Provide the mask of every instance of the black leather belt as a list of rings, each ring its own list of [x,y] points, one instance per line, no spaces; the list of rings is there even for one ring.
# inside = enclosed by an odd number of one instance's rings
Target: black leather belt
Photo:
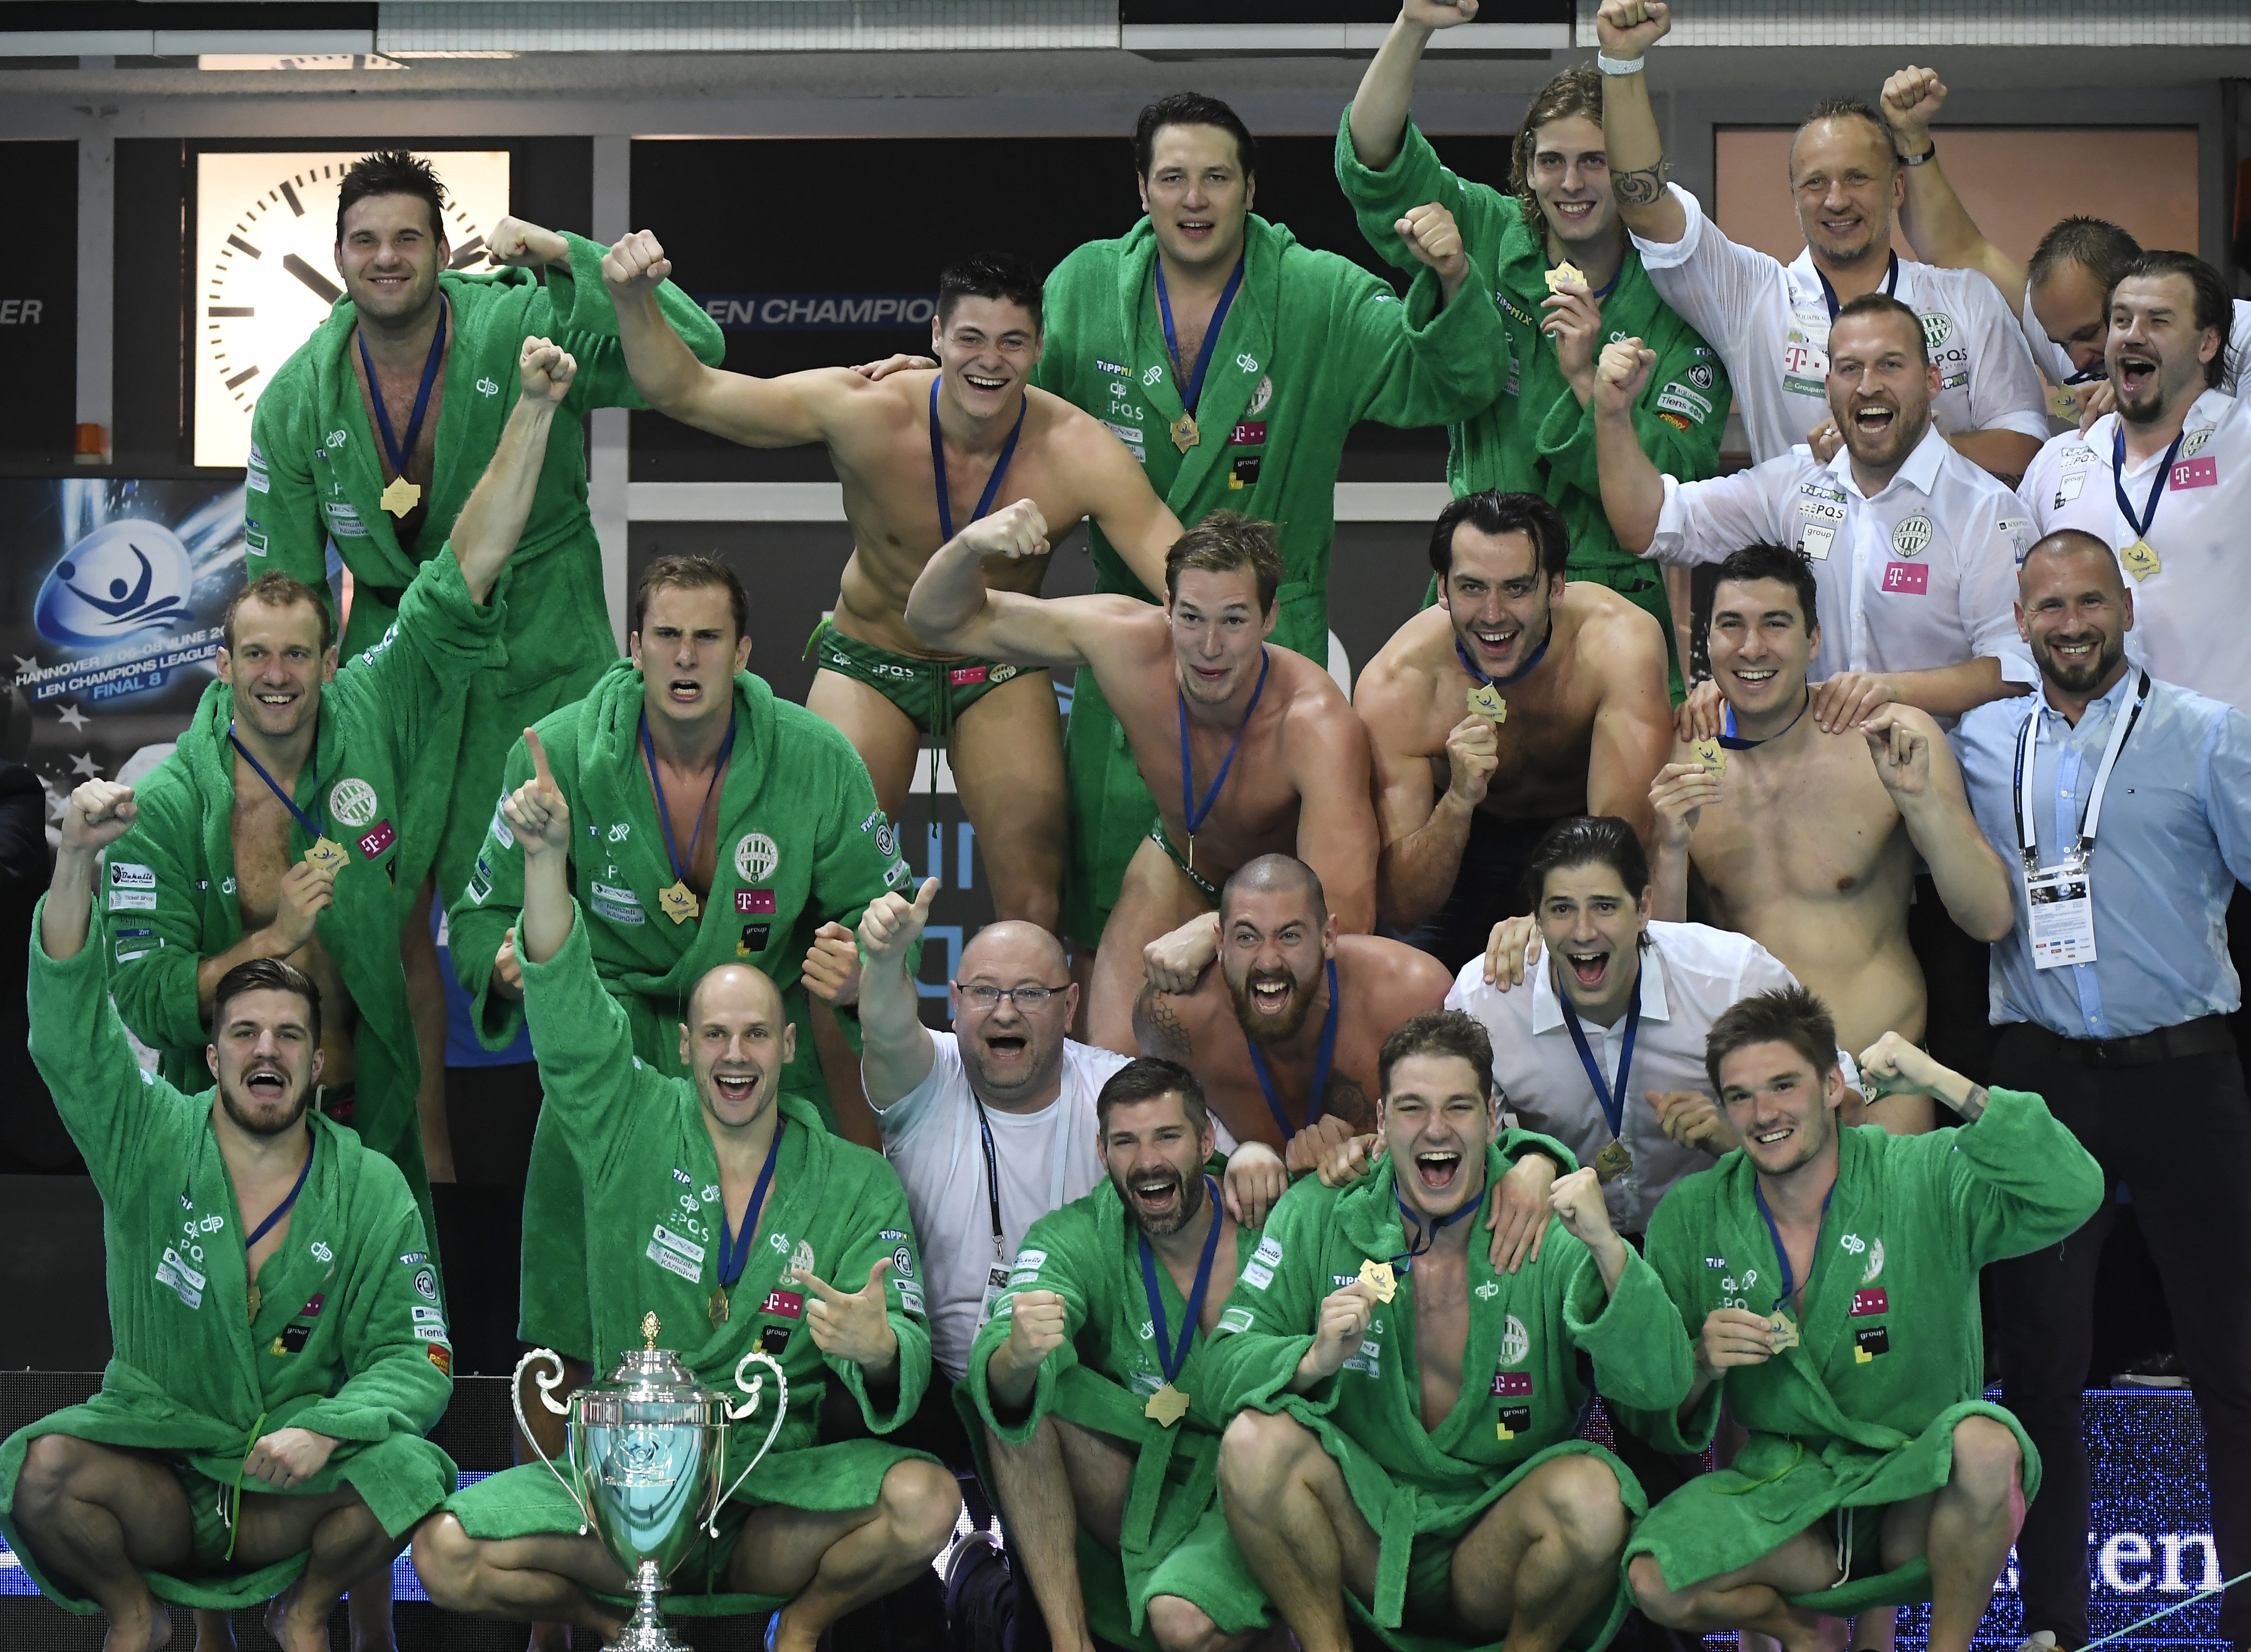
[[[2168,1059],[2234,1051],[2237,1047],[2227,1017],[2214,1015],[2135,1036],[2107,1039],[2071,1039],[2028,1023],[2026,1026],[2058,1052],[2089,1068],[2123,1068],[2151,1065]]]

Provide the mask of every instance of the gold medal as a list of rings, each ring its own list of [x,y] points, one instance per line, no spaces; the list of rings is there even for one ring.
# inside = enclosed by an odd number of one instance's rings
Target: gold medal
[[[2144,539],[2138,538],[2119,552],[2120,564],[2138,581],[2154,578],[2161,570],[2161,560],[2153,547]]]
[[[1472,713],[1486,717],[1497,723],[1505,723],[1506,718],[1506,702],[1496,685],[1487,683],[1471,687],[1467,696],[1467,707]]]
[[[714,1290],[710,1299],[709,1308],[710,1322],[715,1328],[722,1326],[728,1322],[731,1310],[726,1289],[723,1287]]]
[[[381,505],[396,517],[402,517],[416,508],[421,496],[421,489],[401,475],[386,486],[380,497]]]
[[[1692,751],[1695,761],[1710,773],[1716,774],[1723,773],[1727,760],[1726,753],[1715,738],[1697,740],[1693,743]]]
[[[674,884],[660,891],[656,899],[660,908],[676,926],[699,915],[700,906],[696,898],[683,880],[676,880]]]
[[[1198,444],[1201,436],[1198,427],[1192,415],[1184,412],[1181,417],[1169,425],[1168,428],[1171,438],[1179,451],[1184,454]]]
[[[334,872],[347,864],[349,858],[346,850],[323,835],[307,851],[303,860],[321,871]]]
[[[1584,273],[1567,260],[1547,272],[1546,283],[1550,293],[1560,290],[1565,283],[1574,283],[1583,286],[1588,285]]]
[[[1614,1140],[1596,1154],[1593,1163],[1600,1183],[1606,1183],[1616,1181],[1631,1173],[1634,1164],[1629,1151],[1621,1142]]]
[[[2067,385],[2054,387],[2048,393],[2047,404],[2048,413],[2052,418],[2075,421],[2082,412],[2081,392],[2079,386]]]
[[[1388,1303],[1395,1299],[1396,1286],[1394,1271],[1389,1263],[1366,1260],[1359,1271],[1359,1281],[1370,1288],[1380,1302]]]
[[[259,1315],[262,1300],[262,1294],[259,1286],[253,1283],[247,1288],[246,1299],[248,1321],[253,1325]]]
[[[1778,1352],[1798,1345],[1801,1340],[1798,1326],[1783,1311],[1777,1308],[1767,1321],[1771,1331],[1771,1340],[1774,1351]]]
[[[1145,1404],[1144,1416],[1167,1428],[1174,1426],[1189,1409],[1190,1397],[1167,1381]]]

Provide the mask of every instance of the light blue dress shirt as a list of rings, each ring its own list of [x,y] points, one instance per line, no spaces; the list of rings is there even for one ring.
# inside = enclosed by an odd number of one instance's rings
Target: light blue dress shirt
[[[2251,719],[2228,705],[2154,678],[2150,701],[2125,743],[2110,779],[2090,863],[2095,962],[2037,970],[2029,948],[2027,905],[2012,784],[2018,738],[2029,714],[2041,718],[2027,786],[2042,866],[2060,864],[2075,841],[2115,718],[2130,712],[2139,674],[2130,667],[2108,693],[2090,704],[2075,728],[2050,706],[2046,694],[1989,702],[1966,715],[1950,735],[1977,823],[2011,872],[2016,928],[1991,948],[1990,1019],[1996,1024],[2029,1021],[2070,1039],[2126,1038],[2239,1008],[2240,980],[2228,955],[2226,914],[2238,879],[2251,881]]]

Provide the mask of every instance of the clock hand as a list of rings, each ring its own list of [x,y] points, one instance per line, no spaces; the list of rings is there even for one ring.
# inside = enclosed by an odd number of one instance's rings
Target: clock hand
[[[284,255],[282,267],[308,288],[323,304],[333,305],[343,295],[343,291],[294,253]]]

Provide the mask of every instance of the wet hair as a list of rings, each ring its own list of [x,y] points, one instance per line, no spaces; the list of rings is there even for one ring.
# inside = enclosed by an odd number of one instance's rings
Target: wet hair
[[[1527,863],[1522,887],[1535,912],[1544,896],[1546,878],[1555,871],[1599,864],[1612,869],[1630,898],[1638,902],[1649,885],[1650,871],[1645,853],[1634,828],[1621,817],[1608,816],[1573,817],[1557,822],[1539,840]]]
[[[1105,1141],[1112,1107],[1156,1100],[1168,1094],[1179,1095],[1189,1125],[1201,1135],[1211,1128],[1206,1093],[1198,1078],[1186,1067],[1164,1058],[1142,1057],[1132,1059],[1113,1072],[1102,1086],[1095,1100],[1098,1133]]]
[[[308,603],[320,617],[320,648],[324,654],[336,640],[333,617],[326,600],[326,593],[287,574],[269,572],[239,588],[229,600],[223,617],[223,642],[231,654],[236,648],[235,627],[238,612],[245,604],[254,601],[267,607],[284,608]]]
[[[1472,1016],[1462,1010],[1443,1010],[1420,1012],[1398,1028],[1385,1039],[1379,1054],[1379,1089],[1388,1098],[1394,1070],[1400,1062],[1416,1056],[1455,1057],[1466,1061],[1473,1068],[1488,1099],[1493,1092],[1492,1046],[1486,1027]]]
[[[642,630],[647,607],[657,591],[669,588],[720,588],[728,593],[738,641],[747,634],[747,594],[733,570],[716,558],[701,555],[666,555],[654,559],[644,570],[635,590],[634,631]]]
[[[1713,589],[1724,583],[1746,583],[1757,580],[1776,580],[1788,585],[1795,593],[1809,635],[1818,625],[1818,587],[1810,562],[1804,553],[1793,548],[1766,542],[1756,542],[1735,550],[1718,565]]]
[[[1888,125],[1875,108],[1861,98],[1832,97],[1819,101],[1798,124],[1793,135],[1790,153],[1794,156],[1796,138],[1814,123],[1825,121],[1858,120],[1867,123],[1880,138],[1891,170],[1895,171],[1900,164]],[[1790,169],[1794,182],[1794,163]]]
[[[1442,586],[1451,576],[1454,536],[1464,521],[1491,536],[1520,531],[1531,540],[1540,570],[1549,580],[1565,573],[1570,549],[1569,531],[1558,509],[1546,499],[1535,494],[1489,489],[1453,498],[1441,511],[1433,524],[1429,552],[1430,564]]]
[[[1904,319],[1917,357],[1926,368],[1929,364],[1929,344],[1920,316],[1911,307],[1880,291],[1873,291],[1859,295],[1840,306],[1832,323],[1832,336],[1838,323],[1862,316],[1892,316]]]
[[[1010,252],[989,252],[969,255],[949,265],[940,274],[937,316],[943,327],[961,299],[973,297],[1014,302],[1030,315],[1035,332],[1043,329],[1043,281],[1029,261]]]
[[[2071,263],[2086,269],[2106,295],[2116,284],[2121,272],[2143,252],[2137,239],[2121,226],[2101,219],[2081,215],[2065,218],[2051,228],[2039,241],[2028,266],[2029,283],[2035,287],[2045,284],[2064,263]]]
[[[1160,128],[1168,126],[1211,126],[1228,131],[1235,140],[1239,164],[1247,181],[1257,172],[1257,141],[1229,104],[1200,93],[1182,92],[1171,94],[1144,107],[1136,119],[1133,140],[1137,174],[1146,181],[1152,169],[1154,138]]]
[[[1724,1096],[1720,1075],[1722,1060],[1741,1049],[1764,1043],[1783,1043],[1804,1058],[1818,1076],[1837,1069],[1837,1041],[1832,1017],[1819,999],[1800,985],[1762,992],[1737,1002],[1714,1021],[1706,1040],[1707,1072],[1715,1095]]]
[[[1316,923],[1325,925],[1328,915],[1324,889],[1317,873],[1303,861],[1288,854],[1272,853],[1254,857],[1229,876],[1222,889],[1218,907],[1223,920],[1236,892],[1296,892],[1303,894],[1313,910]]]
[[[215,986],[211,1024],[215,1041],[225,1021],[227,1008],[232,1000],[247,993],[269,990],[290,993],[301,996],[307,1003],[308,1028],[313,1045],[317,1049],[322,1037],[322,1002],[318,986],[305,972],[279,958],[263,957],[248,960],[228,969]]]
[[[1167,552],[1166,568],[1167,600],[1176,600],[1181,576],[1188,570],[1229,573],[1247,567],[1254,573],[1261,615],[1271,612],[1284,568],[1274,525],[1230,511],[1218,510],[1209,513],[1182,534]]]
[[[2156,279],[2176,275],[2186,278],[2194,295],[2192,323],[2199,330],[2216,330],[2220,345],[2212,359],[2203,365],[2208,388],[2219,388],[2227,371],[2234,302],[2228,288],[2213,267],[2191,253],[2170,250],[2143,251],[2120,268],[2110,287],[2113,297],[2117,285],[2129,279]]]
[[[338,193],[336,239],[340,246],[344,237],[344,219],[349,209],[363,199],[383,195],[411,195],[420,198],[429,209],[431,233],[434,240],[444,241],[445,190],[429,161],[405,150],[381,150],[364,156],[351,164],[343,175]]]
[[[1542,218],[1532,181],[1532,169],[1538,148],[1537,128],[1548,122],[1575,116],[1584,117],[1601,126],[1603,108],[1602,78],[1595,65],[1581,63],[1564,69],[1536,94],[1522,119],[1512,149],[1511,188],[1518,198],[1524,223],[1538,226]]]

